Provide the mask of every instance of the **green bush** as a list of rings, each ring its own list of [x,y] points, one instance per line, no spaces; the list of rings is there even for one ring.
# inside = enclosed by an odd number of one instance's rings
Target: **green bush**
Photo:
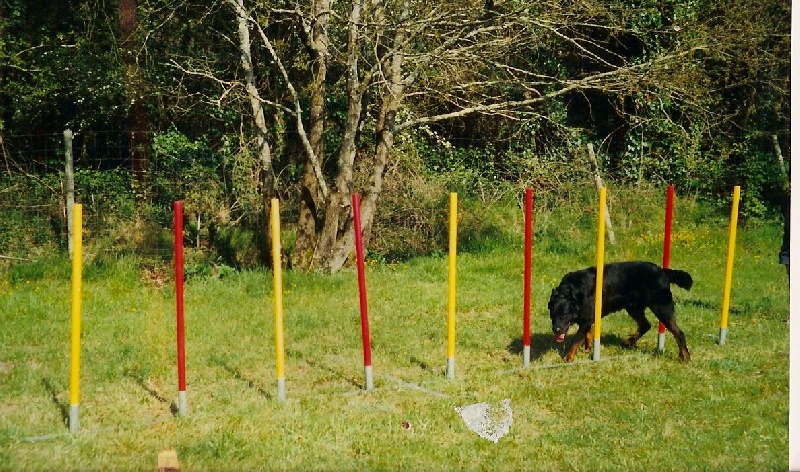
[[[0,254],[5,256],[27,258],[55,252],[60,248],[66,248],[67,232],[60,178],[57,174],[45,174],[40,176],[6,175],[0,176],[0,240]]]

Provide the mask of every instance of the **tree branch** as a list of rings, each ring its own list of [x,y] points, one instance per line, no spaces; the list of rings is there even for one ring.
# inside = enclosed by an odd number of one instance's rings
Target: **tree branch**
[[[286,83],[293,100],[297,129],[305,150],[312,165],[320,186],[320,190],[326,201],[329,197],[329,190],[322,171],[321,157],[316,155],[309,141],[302,119],[302,109],[299,96],[290,79],[281,59],[277,54],[271,42],[260,25],[251,18],[250,19],[255,25],[263,42],[269,51],[276,63]]]
[[[639,74],[664,63],[685,57],[698,51],[707,49],[707,46],[697,46],[685,51],[662,57],[640,64],[615,68],[614,70],[595,74],[576,80],[564,81],[565,86],[552,92],[528,99],[488,104],[479,104],[452,112],[410,119],[396,126],[398,131],[422,124],[432,123],[465,116],[476,113],[498,113],[502,111],[513,110],[537,104],[566,94],[575,90],[588,89],[611,89],[615,83],[614,79],[630,74]]]

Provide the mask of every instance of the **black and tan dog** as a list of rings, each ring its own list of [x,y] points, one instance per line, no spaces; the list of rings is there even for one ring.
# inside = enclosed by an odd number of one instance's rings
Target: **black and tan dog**
[[[678,345],[680,359],[687,362],[690,358],[685,336],[675,321],[674,304],[669,284],[673,283],[689,291],[693,283],[692,277],[685,271],[664,268],[644,260],[605,264],[603,276],[602,317],[624,308],[637,324],[637,330],[624,341],[624,346],[632,346],[652,327],[645,316],[645,308],[649,308],[673,335]],[[552,291],[548,306],[552,323],[552,330],[558,343],[563,342],[571,324],[578,324],[578,331],[565,353],[564,360],[573,361],[581,341],[586,340],[586,350],[590,349],[592,342],[592,327],[594,323],[596,267],[591,267],[566,274],[556,288]]]

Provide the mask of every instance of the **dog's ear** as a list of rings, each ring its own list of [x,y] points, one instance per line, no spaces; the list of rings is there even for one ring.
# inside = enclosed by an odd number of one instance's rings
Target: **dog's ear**
[[[552,310],[553,305],[556,303],[559,298],[561,298],[560,291],[560,287],[557,287],[552,289],[548,303],[548,308]]]
[[[554,289],[551,294],[551,298],[556,297],[566,301],[576,301],[578,296],[579,296],[577,287],[571,283],[562,283]]]
[[[560,285],[551,290],[550,301],[553,302],[560,300],[566,300],[569,298],[568,291],[564,285]]]

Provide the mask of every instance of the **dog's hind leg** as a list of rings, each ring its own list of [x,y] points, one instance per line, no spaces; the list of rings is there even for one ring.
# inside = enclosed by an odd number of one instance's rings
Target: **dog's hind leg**
[[[624,347],[633,347],[636,343],[644,334],[650,330],[651,326],[650,322],[646,318],[643,307],[629,307],[626,311],[637,324],[637,330],[633,333],[622,343]]]
[[[668,303],[670,304],[656,305],[650,307],[658,319],[665,325],[666,329],[670,331],[676,340],[679,350],[679,358],[683,361],[690,361],[690,354],[686,342],[686,338],[684,333],[678,326],[674,314],[674,303]]]
[[[589,352],[593,350],[593,330],[591,329],[589,330],[588,330],[585,337],[585,341],[584,350],[585,352]]]

